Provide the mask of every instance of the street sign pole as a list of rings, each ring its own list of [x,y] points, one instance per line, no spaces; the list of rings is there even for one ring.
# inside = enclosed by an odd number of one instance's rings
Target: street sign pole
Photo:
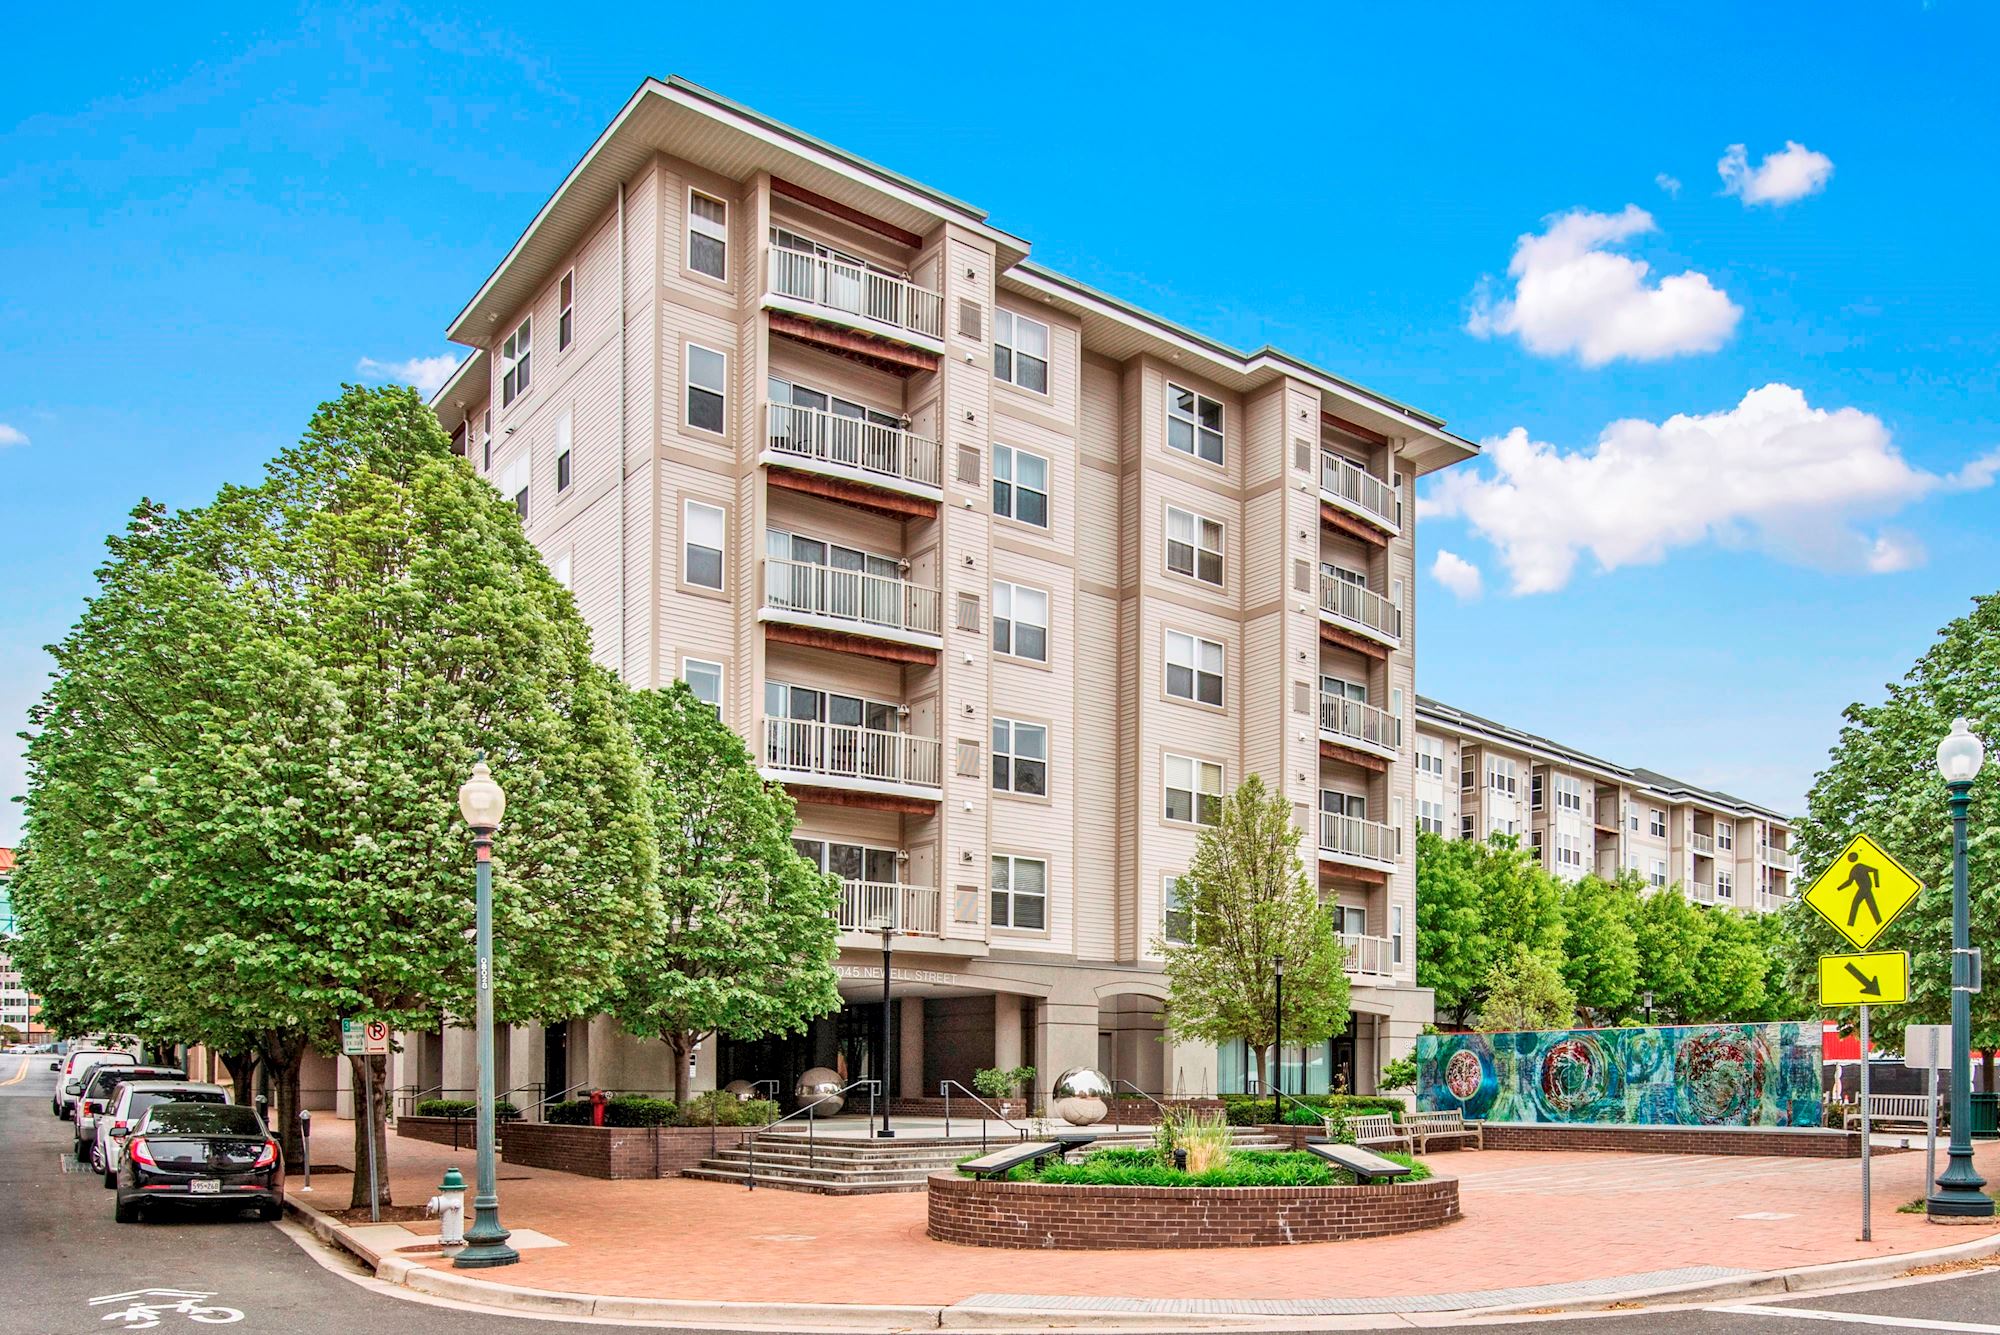
[[[1872,1241],[1871,1208],[1871,1169],[1869,1103],[1870,1079],[1869,1063],[1870,1041],[1869,1027],[1870,1007],[1864,1004],[1859,1008],[1860,1072],[1860,1128],[1861,1134],[1862,1224],[1861,1241]]]
[[[1930,1040],[1930,1060],[1928,1065],[1927,1088],[1926,1184],[1934,1183],[1936,1176],[1936,1147],[1938,1116],[1938,1073],[1936,1043],[1933,1035]]]
[[[371,1222],[380,1223],[379,1196],[379,1184],[374,1115],[374,1100],[372,1074],[373,1056],[364,1056],[362,1060],[365,1127],[368,1144],[369,1197]]]

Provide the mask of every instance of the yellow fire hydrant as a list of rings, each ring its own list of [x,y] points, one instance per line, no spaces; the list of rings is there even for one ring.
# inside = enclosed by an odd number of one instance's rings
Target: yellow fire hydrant
[[[440,1242],[446,1245],[461,1245],[464,1241],[464,1220],[466,1184],[455,1166],[447,1169],[438,1189],[438,1193],[427,1202],[427,1212],[441,1220]]]

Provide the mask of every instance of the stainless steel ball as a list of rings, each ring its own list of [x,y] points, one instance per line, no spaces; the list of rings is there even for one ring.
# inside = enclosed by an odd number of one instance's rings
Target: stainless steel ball
[[[1075,1067],[1061,1072],[1050,1089],[1050,1103],[1053,1111],[1067,1123],[1077,1126],[1093,1125],[1103,1120],[1108,1113],[1108,1101],[1114,1096],[1111,1082],[1101,1073],[1089,1067]]]
[[[723,1087],[723,1091],[741,1101],[751,1099],[755,1092],[754,1087],[748,1080],[738,1079],[730,1082]]]
[[[795,1092],[801,1107],[810,1107],[813,1118],[838,1116],[844,1105],[844,1097],[841,1092],[842,1083],[834,1069],[815,1067],[805,1072],[798,1081]]]

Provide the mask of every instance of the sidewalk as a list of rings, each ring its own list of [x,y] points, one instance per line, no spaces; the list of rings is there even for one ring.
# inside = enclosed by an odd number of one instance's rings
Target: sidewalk
[[[681,1301],[1003,1308],[1054,1299],[1228,1299],[1253,1305],[1340,1299],[1353,1310],[1437,1307],[1436,1296],[1564,1285],[1582,1296],[1669,1284],[1677,1276],[1717,1278],[1928,1250],[2000,1237],[2000,1228],[1937,1227],[1895,1209],[1922,1193],[1922,1152],[1882,1155],[1874,1163],[1874,1242],[1859,1242],[1859,1165],[1855,1161],[1590,1153],[1466,1151],[1429,1156],[1435,1170],[1461,1178],[1464,1219],[1443,1229],[1394,1237],[1309,1246],[1203,1251],[1026,1253],[940,1244],[926,1237],[923,1193],[837,1198],[685,1180],[602,1181],[502,1164],[499,1178],[503,1222],[564,1244],[524,1250],[520,1263],[502,1270],[456,1274],[527,1289]],[[472,1179],[473,1154],[390,1136],[390,1177],[398,1204],[422,1205],[450,1164]],[[350,1163],[350,1124],[323,1117],[315,1121],[316,1160]],[[344,1174],[320,1177],[307,1201],[327,1210],[346,1206],[351,1180]],[[1978,1148],[1980,1172],[2000,1179],[2000,1142]],[[408,1224],[410,1246],[436,1238],[435,1222]],[[448,1268],[435,1254],[400,1252],[416,1266]],[[395,1237],[371,1231],[370,1246]]]

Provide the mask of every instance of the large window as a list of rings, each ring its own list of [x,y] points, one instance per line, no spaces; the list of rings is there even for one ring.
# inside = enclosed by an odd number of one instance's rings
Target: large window
[[[1417,804],[1419,829],[1443,836],[1444,832],[1445,809],[1443,803],[1419,798]]]
[[[1649,809],[1649,831],[1652,837],[1663,838],[1667,835],[1666,819],[1664,811],[1660,809]]]
[[[1558,810],[1580,813],[1584,810],[1583,781],[1575,776],[1558,774],[1553,777],[1552,782],[1555,798],[1555,805]]]
[[[1164,757],[1164,815],[1166,820],[1211,825],[1219,818],[1223,787],[1223,771],[1220,765],[1190,757],[1169,754]]]
[[[698,700],[719,708],[722,702],[723,686],[723,666],[718,662],[688,658],[683,658],[681,677]]]
[[[997,443],[993,448],[992,488],[994,514],[1043,528],[1048,527],[1049,499],[1048,492],[1049,462],[1045,457]]]
[[[891,885],[900,883],[898,850],[858,844],[795,836],[793,843],[796,851],[821,871],[830,873],[844,881]]]
[[[1223,407],[1219,402],[1169,382],[1167,389],[1167,442],[1170,448],[1215,464],[1222,464],[1224,455]]]
[[[1442,778],[1445,772],[1445,749],[1442,739],[1430,736],[1418,735],[1416,749],[1416,766],[1418,774],[1427,774]]]
[[[1170,629],[1165,636],[1165,690],[1170,697],[1216,706],[1223,705],[1224,653],[1220,643]]]
[[[1512,797],[1518,795],[1518,764],[1512,759],[1488,756],[1486,766],[1487,787],[1492,791]]]
[[[503,371],[502,397],[503,407],[509,405],[529,388],[531,367],[531,321],[525,318],[515,331],[503,343],[501,360]]]
[[[1043,394],[1048,393],[1049,326],[1003,309],[994,311],[994,378]]]
[[[691,427],[719,434],[725,432],[727,359],[723,353],[695,344],[687,346],[687,369],[686,422]]]
[[[1036,796],[1047,796],[1048,729],[1044,726],[996,718],[992,730],[992,788],[999,791]]]
[[[1170,506],[1167,510],[1166,552],[1168,569],[1218,587],[1223,585],[1223,527],[1220,523],[1194,513]]]
[[[1009,583],[996,582],[993,587],[994,644],[996,652],[1041,662],[1047,662],[1048,594],[1044,591]]]
[[[1047,927],[1047,866],[1046,861],[1008,855],[994,855],[991,859],[991,924],[996,927],[1038,931]]]
[[[690,189],[688,209],[688,233],[687,266],[691,270],[719,280],[726,280],[728,239],[726,202]]]
[[[688,584],[719,590],[724,588],[725,511],[720,507],[689,499],[684,503],[683,562],[683,581]]]

